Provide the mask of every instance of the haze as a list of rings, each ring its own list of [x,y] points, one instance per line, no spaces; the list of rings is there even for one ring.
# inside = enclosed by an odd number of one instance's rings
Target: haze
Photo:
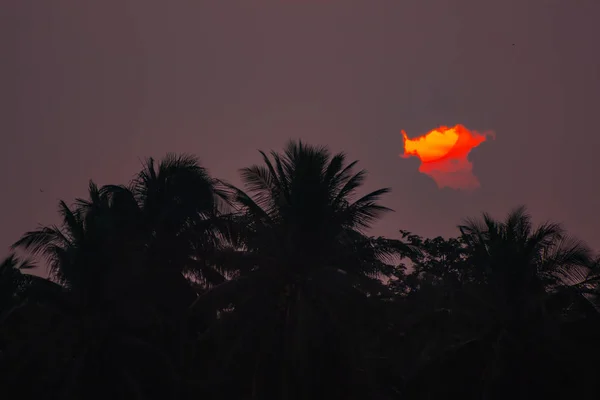
[[[0,178],[5,189],[0,200],[0,243],[6,247],[27,230],[56,221],[56,202],[86,195],[87,181],[92,178],[100,184],[126,182],[140,167],[140,158],[174,152],[196,153],[214,176],[239,184],[237,169],[260,161],[257,149],[280,149],[290,137],[346,152],[370,172],[365,190],[389,186],[394,190],[383,202],[397,211],[378,224],[375,234],[395,236],[400,228],[424,235],[454,235],[461,219],[484,210],[501,217],[516,205],[526,204],[537,220],[551,218],[565,223],[566,229],[598,248],[600,236],[594,229],[596,208],[600,195],[595,175],[600,165],[596,152],[600,144],[595,117],[600,101],[600,55],[597,50],[599,2],[555,0],[303,1],[200,1],[110,0],[87,2],[76,0],[10,0],[3,2],[1,15],[0,112]],[[436,126],[457,124],[497,132],[496,140],[483,143],[469,154],[482,187],[471,193],[438,188],[433,180],[418,172],[419,159],[399,159],[403,143],[399,130],[421,134]]]

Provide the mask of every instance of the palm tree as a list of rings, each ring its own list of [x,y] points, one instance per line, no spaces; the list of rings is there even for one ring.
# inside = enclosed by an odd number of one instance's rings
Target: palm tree
[[[29,274],[36,266],[30,261],[11,254],[0,265],[0,371],[0,383],[5,391],[18,390],[21,395],[27,397],[35,392],[40,394],[49,388],[44,384],[53,381],[68,352],[66,346],[56,351],[55,333],[57,322],[54,310],[58,307],[69,307],[63,287],[44,278]],[[43,346],[52,341],[53,346]],[[70,337],[64,334],[63,339]]]
[[[181,321],[178,316],[196,298],[196,294],[182,273],[190,271],[199,275],[204,271],[198,265],[213,254],[219,239],[217,230],[218,212],[221,204],[216,183],[197,162],[193,157],[169,155],[155,168],[152,158],[147,161],[144,168],[128,186],[107,185],[101,188],[90,182],[88,199],[77,199],[73,208],[61,201],[58,207],[63,220],[59,226],[42,227],[35,231],[28,232],[12,247],[24,249],[35,255],[43,255],[49,262],[51,277],[67,287],[79,306],[75,317],[81,323],[81,335],[87,342],[79,356],[87,366],[100,363],[108,367],[129,354],[123,350],[123,342],[138,342],[140,346],[152,349],[152,354],[170,353],[159,357],[167,363],[178,363],[183,354],[178,347],[181,340]],[[78,381],[85,371],[81,365],[73,367],[73,382]],[[96,346],[99,340],[106,346],[112,342],[111,349]],[[152,346],[151,342],[161,343],[160,347]],[[130,351],[134,351],[136,346],[129,344]],[[110,360],[101,361],[112,354]],[[74,391],[73,383],[68,390]]]
[[[128,278],[135,266],[127,255],[136,250],[132,242],[131,225],[130,221],[136,219],[135,208],[124,209],[123,204],[114,200],[109,194],[102,191],[91,181],[89,187],[89,200],[78,199],[74,208],[70,207],[63,201],[59,201],[59,213],[62,219],[60,225],[43,226],[36,230],[25,233],[12,247],[25,250],[34,256],[42,256],[48,263],[51,278],[67,288],[82,308],[95,307],[114,300],[116,296],[122,295],[122,287],[118,294],[115,290],[117,285],[124,281],[131,283]]]
[[[408,385],[409,395],[419,398],[458,395],[462,398],[504,398],[508,396],[522,398],[534,393],[541,396],[557,389],[546,382],[575,376],[569,368],[561,368],[559,359],[569,353],[559,333],[564,334],[563,322],[566,308],[572,308],[565,302],[564,289],[576,277],[585,275],[589,265],[591,252],[584,244],[568,236],[559,224],[545,223],[535,227],[524,207],[519,207],[499,222],[486,213],[480,218],[466,220],[459,228],[461,233],[459,238],[462,260],[455,267],[460,274],[467,272],[467,279],[454,286],[454,280],[441,279],[439,286],[418,294],[407,305],[419,325],[409,327],[404,338],[404,356],[414,349],[424,348],[425,358],[420,351],[415,359],[425,359],[421,368],[413,368],[415,373]],[[436,307],[427,307],[419,318],[417,306],[423,306],[444,292],[448,285],[453,286],[453,301],[445,300],[439,309],[445,312],[430,313]],[[444,271],[453,266],[446,260],[440,266]]]
[[[219,182],[211,178],[194,157],[168,154],[156,167],[153,159],[149,158],[142,169],[128,186],[108,185],[100,188],[91,181],[89,188],[89,199],[77,199],[74,209],[61,200],[59,210],[62,220],[59,226],[42,227],[35,231],[27,232],[12,248],[21,248],[35,255],[42,254],[49,262],[51,276],[59,282],[84,295],[97,297],[99,291],[114,293],[113,289],[100,289],[107,284],[131,283],[132,278],[157,274],[155,280],[170,281],[181,286],[179,291],[171,294],[185,295],[185,282],[181,273],[190,273],[205,280],[219,280],[205,266],[219,244],[219,212],[223,207],[224,194],[218,188]]]
[[[500,384],[503,388],[512,387],[511,391],[520,391],[519,395],[527,394],[528,388],[548,378],[557,356],[558,325],[561,321],[555,310],[550,307],[552,298],[560,292],[560,288],[566,285],[568,277],[588,269],[592,260],[590,249],[581,242],[570,237],[559,224],[547,222],[534,228],[530,216],[524,207],[519,207],[508,214],[504,221],[497,221],[485,213],[480,220],[472,219],[459,227],[470,255],[470,262],[483,271],[483,281],[478,290],[470,292],[473,296],[473,304],[481,304],[487,307],[487,312],[478,314],[477,319],[487,318],[489,328],[485,338],[479,338],[492,346],[492,360],[487,363],[487,376],[483,380],[489,383]],[[498,388],[486,387],[485,391],[498,392]],[[507,378],[511,384],[507,385]]]
[[[130,187],[140,208],[147,236],[148,260],[149,266],[155,268],[169,268],[182,272],[190,272],[203,279],[201,263],[194,261],[202,261],[211,255],[220,242],[219,227],[219,216],[222,211],[227,209],[226,195],[219,180],[211,178],[206,170],[200,166],[197,159],[189,155],[180,155],[168,154],[157,166],[152,158],[148,158],[143,168],[134,179]]]
[[[237,349],[255,349],[253,357],[238,361],[249,375],[247,391],[255,397],[271,395],[285,399],[311,397],[327,387],[339,389],[349,373],[356,374],[355,366],[347,368],[354,354],[349,349],[350,328],[356,330],[356,318],[365,308],[367,296],[380,294],[383,288],[377,278],[384,269],[386,259],[397,251],[398,242],[366,237],[364,232],[378,217],[389,210],[377,202],[390,189],[379,189],[354,200],[354,194],[363,183],[366,175],[364,170],[353,172],[356,161],[346,164],[343,152],[332,156],[326,148],[306,145],[301,142],[289,142],[283,154],[271,152],[271,157],[260,151],[264,164],[241,169],[241,174],[248,193],[229,185],[232,201],[238,208],[242,223],[237,226],[235,245],[221,261],[223,268],[233,263],[239,271],[236,278],[215,287],[196,301],[193,311],[208,307],[226,308],[233,306],[233,311],[225,312],[214,330],[213,338],[232,330],[240,333],[224,346],[231,349],[224,359],[226,363],[235,357]],[[278,385],[273,380],[274,374],[281,377]]]
[[[42,255],[47,261],[51,278],[70,289],[79,290],[83,285],[83,267],[74,268],[78,263],[76,258],[85,256],[84,247],[85,229],[84,220],[80,212],[71,209],[64,201],[59,201],[59,210],[62,220],[60,225],[44,226],[36,230],[27,232],[16,242],[12,245],[12,249],[22,249],[29,252],[34,256]]]
[[[461,233],[471,252],[471,262],[484,270],[487,288],[493,292],[505,307],[506,315],[513,320],[518,317],[522,321],[530,317],[533,313],[546,312],[544,303],[555,288],[565,284],[569,277],[589,269],[592,261],[591,251],[585,244],[568,236],[562,227],[555,223],[544,223],[534,229],[530,216],[522,206],[510,213],[504,221],[497,221],[484,213],[482,220],[467,220],[465,224],[460,226]]]

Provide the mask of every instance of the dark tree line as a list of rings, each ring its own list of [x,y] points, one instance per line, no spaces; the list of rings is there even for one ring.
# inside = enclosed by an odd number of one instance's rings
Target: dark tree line
[[[60,223],[27,232],[11,246],[16,252],[0,264],[0,387],[2,398],[13,399],[352,399],[427,399],[459,396],[463,399],[492,399],[544,397],[599,398],[600,344],[597,259],[587,246],[569,236],[558,223],[534,226],[526,209],[517,208],[501,221],[486,215],[464,221],[454,238],[423,238],[402,230],[402,240],[368,236],[370,224],[392,211],[379,203],[389,188],[357,195],[367,175],[341,153],[333,155],[326,149],[291,141],[282,153],[262,153],[262,163],[241,170],[243,190],[210,176],[194,157],[169,155],[159,162],[149,159],[129,184],[98,186],[90,181],[87,197],[59,205]],[[50,276],[47,280],[28,274],[32,259],[48,265]]]

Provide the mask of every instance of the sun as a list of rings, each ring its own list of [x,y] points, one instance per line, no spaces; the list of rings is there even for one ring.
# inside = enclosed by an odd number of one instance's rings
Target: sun
[[[431,177],[435,181],[439,188],[447,187],[455,189],[463,189],[467,190],[476,188],[480,186],[479,182],[472,172],[472,163],[467,159],[470,151],[485,141],[488,136],[495,136],[490,132],[484,134],[469,130],[464,125],[457,125],[453,127],[441,126],[432,130],[425,134],[411,140],[403,130],[404,152],[401,156],[407,158],[412,156],[417,157],[422,161],[419,171]]]

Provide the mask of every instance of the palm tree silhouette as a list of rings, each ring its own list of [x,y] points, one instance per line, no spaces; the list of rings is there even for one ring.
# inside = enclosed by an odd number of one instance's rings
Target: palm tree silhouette
[[[227,314],[214,329],[217,333],[232,328],[241,333],[235,339],[248,353],[250,346],[255,347],[250,388],[255,396],[264,397],[268,387],[271,395],[282,398],[308,398],[335,386],[337,391],[348,373],[357,374],[346,362],[351,362],[352,352],[346,342],[353,319],[349,307],[358,315],[365,304],[366,296],[379,293],[384,287],[376,278],[384,268],[386,258],[396,252],[396,242],[366,237],[363,230],[389,209],[377,203],[381,196],[388,193],[390,189],[380,189],[353,200],[354,195],[365,180],[366,171],[352,172],[357,161],[346,164],[343,152],[332,156],[326,148],[307,145],[301,142],[289,142],[283,154],[271,152],[271,157],[260,151],[264,164],[241,169],[241,173],[247,192],[230,185],[230,195],[239,212],[236,248],[223,264],[234,263],[239,271],[239,277],[217,286],[198,299],[191,310],[216,306],[222,308],[233,305],[234,311]],[[279,352],[277,359],[269,358],[271,352]],[[280,376],[279,385],[272,380]]]
[[[109,185],[100,188],[90,181],[88,199],[77,199],[73,208],[61,201],[58,207],[62,218],[60,226],[42,227],[26,234],[12,246],[23,249],[34,255],[42,255],[48,260],[52,277],[66,287],[78,308],[74,316],[80,325],[80,333],[87,343],[74,363],[72,377],[85,376],[90,366],[101,364],[108,374],[114,363],[125,363],[124,358],[136,349],[145,348],[144,352],[165,360],[157,365],[181,364],[184,353],[180,348],[182,314],[196,297],[195,291],[181,273],[203,271],[197,267],[202,256],[209,256],[218,241],[218,235],[214,229],[221,204],[215,182],[197,162],[194,157],[169,155],[155,167],[153,159],[148,159],[143,169],[128,186]],[[67,396],[77,394],[76,382],[84,378],[73,378],[63,394]],[[145,332],[144,337],[132,337],[134,332]],[[158,347],[150,343],[157,340],[162,344]],[[151,332],[164,332],[157,337]],[[159,368],[173,369],[173,365]],[[171,356],[162,355],[166,350]]]
[[[549,222],[535,226],[525,207],[519,207],[499,221],[486,214],[463,222],[458,238],[423,238],[401,230],[402,240],[368,236],[371,224],[390,210],[379,203],[389,189],[380,189],[362,196],[357,195],[367,175],[342,153],[333,154],[326,148],[291,140],[281,152],[261,153],[262,163],[241,170],[243,190],[211,177],[194,156],[169,154],[159,161],[149,158],[128,184],[99,186],[90,181],[87,195],[71,204],[59,202],[59,223],[25,233],[12,247],[48,261],[50,280],[27,274],[34,264],[13,254],[0,263],[0,384],[5,391],[18,390],[21,397],[84,398],[276,398],[295,400],[314,398],[429,398],[453,395],[464,399],[566,396],[596,399],[598,368],[588,361],[600,357],[597,338],[600,333],[600,258],[594,258],[587,246],[567,235],[562,225]]]
[[[562,227],[555,223],[544,223],[534,229],[530,216],[524,207],[519,207],[510,213],[504,221],[496,221],[485,213],[481,220],[468,220],[459,228],[472,256],[471,262],[483,270],[489,294],[493,293],[497,299],[496,305],[503,310],[506,318],[516,321],[522,322],[536,313],[545,312],[545,302],[556,286],[564,283],[565,279],[580,269],[587,270],[592,262],[591,250],[581,242],[568,236]]]
[[[592,261],[590,249],[581,242],[567,235],[561,225],[548,222],[534,228],[530,216],[524,207],[519,207],[508,214],[504,221],[497,221],[485,213],[480,220],[470,219],[459,227],[470,254],[470,262],[483,271],[483,284],[478,291],[470,292],[476,296],[472,300],[487,305],[489,320],[487,339],[495,347],[493,359],[488,363],[486,380],[491,385],[484,390],[500,393],[498,385],[503,387],[512,386],[512,392],[520,390],[520,395],[526,395],[531,384],[536,378],[545,379],[539,372],[550,363],[548,357],[553,358],[551,349],[558,336],[558,322],[556,311],[550,305],[553,298],[565,284],[566,278],[589,268]],[[530,374],[531,370],[537,370],[539,374]]]

